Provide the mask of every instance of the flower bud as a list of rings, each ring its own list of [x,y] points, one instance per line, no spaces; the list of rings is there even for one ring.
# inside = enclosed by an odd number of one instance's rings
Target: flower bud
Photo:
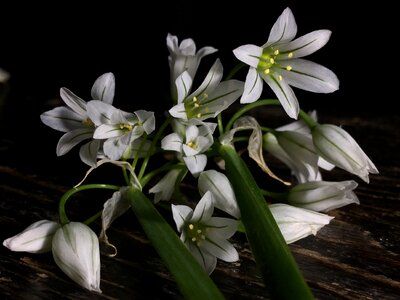
[[[91,291],[101,292],[100,287],[100,265],[99,242],[96,234],[85,224],[76,222],[72,222],[63,226],[57,230],[53,238],[52,247],[53,257],[56,263],[66,275],[83,287]]]
[[[356,195],[352,190],[356,188],[358,184],[352,180],[347,181],[337,182],[316,181],[300,184],[291,189],[288,195],[288,199],[289,203],[295,206],[316,211],[320,211],[324,212],[353,203],[359,204],[359,201]]]
[[[42,220],[36,222],[32,224],[20,233],[3,241],[3,245],[13,251],[23,252],[38,253],[43,253],[51,251],[53,235],[59,227],[59,224],[55,222],[47,220]]]

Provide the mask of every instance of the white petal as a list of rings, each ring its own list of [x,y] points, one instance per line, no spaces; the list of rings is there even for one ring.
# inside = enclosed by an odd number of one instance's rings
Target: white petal
[[[198,154],[199,154],[199,151],[197,149],[187,146],[189,145],[183,144],[182,149],[185,156],[188,157],[194,156]]]
[[[189,222],[192,216],[193,212],[193,210],[189,207],[185,205],[176,205],[172,204],[171,207],[174,221],[175,221],[177,228],[178,232],[182,232],[185,222]]]
[[[254,68],[257,68],[259,62],[259,58],[261,57],[263,50],[263,48],[255,45],[249,44],[247,44],[239,47],[233,50],[233,52],[237,59]]]
[[[206,192],[196,206],[192,217],[190,221],[194,223],[207,223],[210,219],[213,213],[214,209],[213,199],[212,196],[211,192]]]
[[[87,113],[90,118],[93,122],[95,124],[98,126],[110,123],[113,114],[116,114],[119,110],[107,103],[101,101],[95,100],[93,100],[88,102],[87,107]]]
[[[193,40],[194,39],[189,38],[181,41],[181,43],[179,47],[180,52],[184,55],[189,56],[195,55],[196,50],[196,46]]]
[[[192,79],[188,72],[184,71],[183,73],[176,78],[175,82],[177,90],[178,96],[177,100],[178,104],[183,102],[185,100],[189,93],[191,89],[192,85]]]
[[[207,235],[208,236],[212,239],[227,239],[233,236],[236,231],[237,231],[238,225],[238,221],[233,219],[218,217],[212,217],[207,223],[208,228]]]
[[[274,92],[278,98],[286,113],[292,118],[297,119],[299,111],[299,104],[297,99],[293,91],[286,82],[285,79],[279,80],[275,74],[273,75],[266,75],[262,76],[266,82],[271,88]]]
[[[219,51],[215,48],[210,46],[205,46],[207,47],[204,47],[199,50],[198,51],[196,55],[199,61],[204,57],[208,55],[217,52],[215,51]]]
[[[194,96],[200,96],[204,94],[210,94],[219,83],[221,81],[223,73],[223,67],[219,59],[217,59],[209,71],[206,77],[202,83],[196,91],[191,94],[188,98],[191,100]],[[178,100],[179,102],[179,97]],[[207,98],[206,101],[208,100]]]
[[[267,43],[263,45],[264,48],[270,46],[274,44],[279,44],[290,41],[294,38],[297,32],[297,26],[292,12],[290,8],[286,8],[277,20],[271,29],[269,37]]]
[[[276,133],[279,143],[284,150],[290,157],[294,157],[295,159],[300,161],[317,167],[318,157],[314,148],[313,141],[310,135],[292,131],[282,131]]]
[[[114,137],[118,137],[124,135],[125,133],[125,131],[119,128],[121,127],[117,124],[113,125],[108,124],[104,124],[99,126],[98,126],[94,132],[93,137],[93,138],[98,139],[106,139]]]
[[[322,157],[318,157],[318,166],[323,169],[329,171],[331,171],[335,166],[336,165],[332,164],[323,158]]]
[[[169,49],[170,54],[174,54],[175,53],[179,50],[178,45],[178,40],[177,36],[173,35],[169,33],[168,34],[166,40],[168,51]]]
[[[100,145],[100,141],[98,140],[93,140],[81,146],[79,154],[82,161],[88,165],[92,167],[96,166],[97,159],[97,155],[99,150]]]
[[[207,163],[207,156],[203,154],[198,155],[185,157],[183,157],[183,159],[188,169],[194,177],[197,177],[204,169]]]
[[[182,151],[182,146],[183,142],[181,137],[177,134],[175,132],[164,137],[161,142],[161,148],[165,150],[167,150],[176,151],[181,153]]]
[[[68,107],[70,107],[73,111],[82,116],[86,116],[86,102],[69,90],[70,89],[65,88],[61,88],[60,91],[60,95],[62,99]]]
[[[288,60],[280,62],[284,65],[289,65],[292,67],[291,71],[288,71],[284,68],[279,71],[288,84],[301,89],[313,92],[322,93],[330,93],[336,91],[339,87],[339,81],[336,75],[330,70],[320,65],[307,60],[299,59],[293,60]]]
[[[183,171],[180,169],[172,169],[155,185],[149,190],[149,193],[155,193],[155,197],[154,202],[156,203],[160,201],[161,200],[166,201],[170,200],[173,194],[178,176]]]
[[[192,141],[199,135],[199,130],[197,126],[191,125],[186,128],[186,140],[187,142]]]
[[[122,143],[120,137],[115,137],[117,138],[110,138],[105,141],[103,146],[105,155],[109,158],[114,161],[119,160],[129,145]]]
[[[220,259],[227,262],[233,262],[238,261],[239,257],[239,256],[237,251],[231,243],[224,239],[216,240],[210,240],[206,239],[206,240],[200,242],[200,247],[205,249],[206,251]]]
[[[214,170],[208,170],[201,173],[198,180],[198,186],[200,194],[203,195],[209,190],[213,195],[214,203],[215,207],[220,209],[235,217],[236,218],[240,218],[240,212],[233,189],[227,177],[223,174]]]
[[[82,123],[83,117],[73,111],[69,108],[62,106],[64,107],[58,107],[46,112],[42,113],[40,116],[41,121],[46,125],[54,129],[59,131],[66,132],[85,127]]]
[[[58,156],[64,155],[65,154],[71,150],[71,149],[82,141],[93,137],[93,130],[89,128],[90,129],[79,129],[68,132],[63,135],[58,142],[56,152]]]
[[[215,268],[216,267],[217,259],[215,256],[200,248],[196,245],[191,243],[186,243],[186,244],[190,251],[199,263],[208,274],[211,274]]]
[[[169,111],[170,115],[174,117],[175,118],[186,120],[188,119],[184,103],[180,103],[172,107]]]
[[[135,111],[135,113],[141,123],[143,123],[143,128],[147,135],[154,131],[155,127],[155,121],[154,112],[151,112],[143,110],[137,110],[139,111]]]
[[[47,220],[42,220],[35,222],[18,234],[3,241],[3,245],[12,251],[20,251],[32,253],[43,253],[51,251],[53,235],[60,225],[55,222]]]
[[[7,81],[8,81],[9,77],[10,79],[10,74],[6,71],[5,70],[0,68],[0,82],[3,83]]]
[[[302,36],[293,41],[279,47],[280,53],[293,53],[293,58],[303,57],[313,53],[323,47],[328,41],[331,35],[331,31],[327,30],[317,30]]]
[[[91,91],[91,95],[93,100],[99,100],[109,104],[112,104],[115,92],[115,77],[113,73],[109,72],[102,75],[98,78],[97,79],[94,84]]]
[[[250,67],[247,75],[244,87],[244,91],[241,97],[240,102],[241,103],[251,103],[259,99],[263,89],[263,82],[259,74],[258,73],[256,68]]]

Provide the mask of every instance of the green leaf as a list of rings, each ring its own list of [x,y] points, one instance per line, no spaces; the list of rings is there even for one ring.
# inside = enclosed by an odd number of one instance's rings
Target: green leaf
[[[139,190],[133,188],[128,191],[128,196],[133,210],[144,230],[147,236],[151,241],[154,247],[174,277],[179,287],[181,292],[186,299],[194,299],[198,300],[211,299],[224,299],[221,293],[205,271],[201,267],[179,238],[177,234],[159,213],[149,199]]]
[[[230,145],[222,145],[220,148],[220,154],[225,161],[226,173],[234,189],[237,201],[241,212],[242,220],[251,248],[257,264],[263,276],[264,281],[269,288],[274,299],[314,299],[314,298],[300,271],[269,209],[267,204],[250,171],[245,163],[239,156],[234,148]]]

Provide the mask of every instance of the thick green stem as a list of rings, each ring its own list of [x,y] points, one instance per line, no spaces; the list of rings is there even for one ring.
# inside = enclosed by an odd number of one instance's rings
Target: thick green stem
[[[302,110],[300,110],[299,115],[301,118],[311,130],[315,127],[318,123],[314,120],[306,113]]]
[[[174,277],[179,287],[181,292],[186,299],[204,300],[205,299],[223,299],[223,296],[213,282],[195,259],[179,238],[176,233],[160,214],[148,198],[139,190],[133,188],[127,193],[133,210],[147,236],[151,241],[153,246],[160,256]]]
[[[260,190],[249,169],[231,145],[222,145],[220,148],[220,154],[225,161],[226,171],[228,177],[233,187],[241,213],[242,221],[246,230],[246,234],[251,246],[254,257],[266,284],[270,288],[273,299],[314,299],[312,294],[301,273],[276,223]]]

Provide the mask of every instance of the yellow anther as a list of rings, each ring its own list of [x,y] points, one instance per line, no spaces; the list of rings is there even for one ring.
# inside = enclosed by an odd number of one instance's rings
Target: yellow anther
[[[200,229],[198,229],[197,232],[199,234],[203,231]]]
[[[278,78],[280,81],[284,79],[283,78],[280,74],[278,77]]]
[[[201,235],[201,239],[205,240],[206,239],[205,235]]]
[[[130,131],[130,129],[131,131],[133,127],[131,126],[133,125],[128,124],[119,124],[120,129],[122,130],[126,129]]]
[[[265,74],[269,74],[270,73],[270,69],[265,69],[264,72]]]
[[[288,55],[288,58],[292,58],[293,57],[293,53],[291,51]]]
[[[87,119],[82,120],[82,124],[87,127],[94,127],[94,124],[90,118],[85,118]]]
[[[194,107],[198,108],[200,105],[198,103],[194,103]]]
[[[277,48],[274,52],[274,55],[279,55],[279,50]]]
[[[189,224],[189,229],[192,230],[194,229],[194,225],[193,224]]]
[[[196,242],[197,238],[196,240],[196,237],[194,237],[190,240],[192,240],[192,242]]]
[[[292,66],[288,65],[286,68],[287,71],[291,71],[292,70]]]
[[[269,60],[271,64],[274,64],[275,62],[274,58],[270,58]]]
[[[202,114],[201,116],[201,113],[198,113],[197,116],[197,118],[201,118]]]
[[[197,102],[198,100],[196,96],[193,97],[193,102]]]
[[[207,113],[209,112],[209,107],[205,107],[204,111]]]
[[[196,145],[191,141],[188,143],[187,142],[187,146],[192,147],[190,148],[195,148]],[[191,226],[193,226],[192,223]],[[193,229],[192,227],[191,229]]]

